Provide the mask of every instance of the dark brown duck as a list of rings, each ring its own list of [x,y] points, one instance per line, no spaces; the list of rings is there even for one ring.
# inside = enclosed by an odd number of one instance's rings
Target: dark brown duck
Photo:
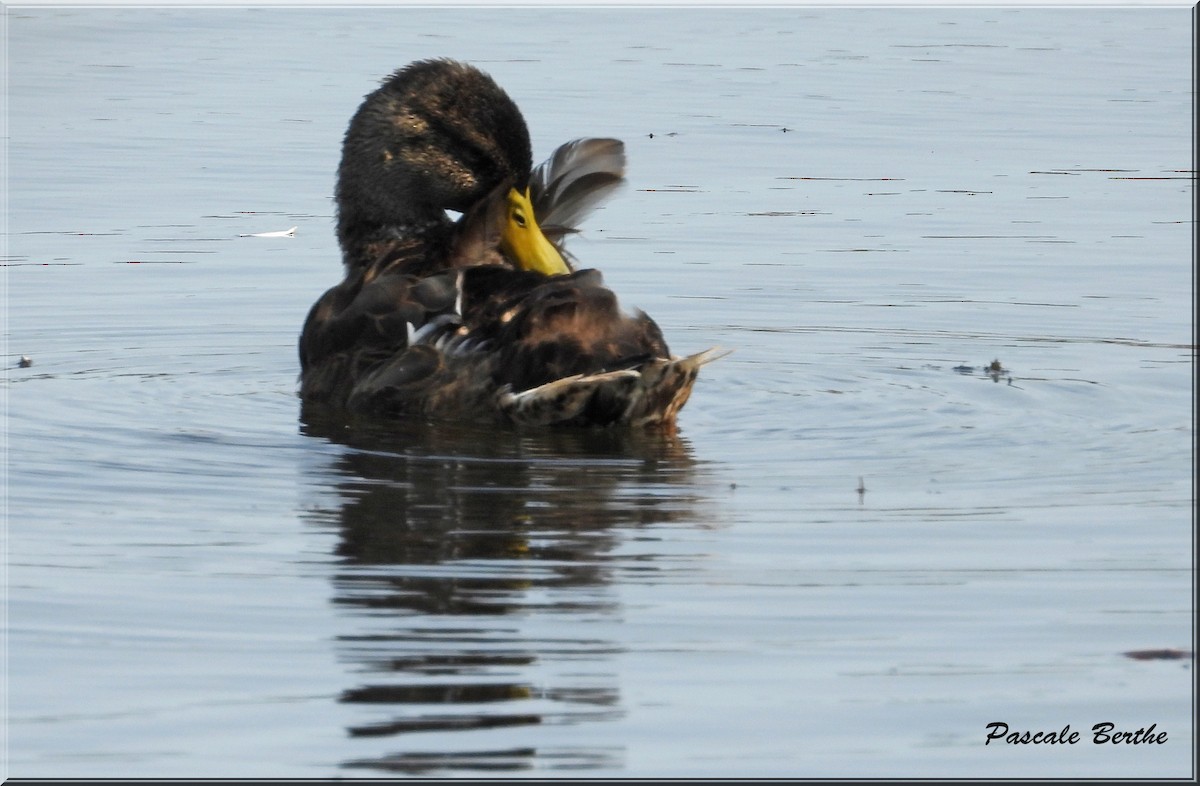
[[[536,425],[670,425],[688,398],[700,366],[714,358],[711,351],[683,358],[672,356],[658,326],[645,313],[624,314],[597,270],[574,270],[561,244],[590,210],[624,180],[624,146],[616,139],[579,139],[564,145],[534,170],[528,130],[516,105],[490,77],[473,67],[448,59],[417,62],[396,72],[366,98],[347,128],[337,186],[337,230],[346,276],[311,308],[300,338],[300,394],[306,402],[365,414],[496,421]],[[451,221],[447,209],[463,214]]]

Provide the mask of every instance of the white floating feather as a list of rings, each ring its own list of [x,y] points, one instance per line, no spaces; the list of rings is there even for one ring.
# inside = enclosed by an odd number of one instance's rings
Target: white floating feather
[[[280,238],[288,238],[295,237],[298,227],[294,226],[287,230],[266,232],[250,234],[242,234],[238,237]]]

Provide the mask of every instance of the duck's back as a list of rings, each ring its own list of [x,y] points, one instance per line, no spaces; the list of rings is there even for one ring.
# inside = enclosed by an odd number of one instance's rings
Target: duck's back
[[[449,269],[433,275],[413,275],[402,268],[352,276],[326,293],[310,312],[301,339],[301,393],[303,398],[362,413],[541,423],[605,424],[671,417],[679,407],[669,405],[694,378],[694,373],[667,374],[672,359],[658,326],[645,313],[624,314],[597,270],[551,277],[496,265]],[[650,414],[632,400],[646,398],[647,370],[660,385],[667,384],[668,412]]]

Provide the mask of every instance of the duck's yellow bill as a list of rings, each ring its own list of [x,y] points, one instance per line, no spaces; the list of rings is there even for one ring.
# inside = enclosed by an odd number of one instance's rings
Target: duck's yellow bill
[[[557,249],[544,235],[536,222],[528,188],[522,193],[513,188],[507,194],[507,213],[501,237],[501,249],[523,269],[536,271],[548,275],[566,274],[571,271]]]

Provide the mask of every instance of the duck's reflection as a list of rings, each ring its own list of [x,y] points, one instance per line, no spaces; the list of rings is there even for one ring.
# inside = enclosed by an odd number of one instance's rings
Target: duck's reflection
[[[397,737],[398,752],[346,762],[346,766],[416,774],[438,771],[618,767],[621,750],[554,742],[588,736],[545,733],[568,725],[617,717],[623,712],[611,661],[620,650],[611,637],[595,634],[619,622],[612,582],[622,571],[654,569],[618,553],[633,527],[676,520],[700,521],[704,510],[696,481],[698,467],[685,440],[675,435],[594,430],[524,432],[404,422],[386,424],[353,422],[307,407],[302,416],[302,432],[346,446],[332,466],[341,506],[318,519],[338,526],[340,567],[335,578],[334,602],[349,609],[357,632],[340,638],[341,649],[360,681],[342,693],[340,702],[363,706],[362,721],[348,730],[353,737]],[[508,728],[496,738],[521,745],[488,746],[479,731]],[[535,727],[539,731],[513,735],[513,727]],[[472,729],[473,735],[443,735]]]

